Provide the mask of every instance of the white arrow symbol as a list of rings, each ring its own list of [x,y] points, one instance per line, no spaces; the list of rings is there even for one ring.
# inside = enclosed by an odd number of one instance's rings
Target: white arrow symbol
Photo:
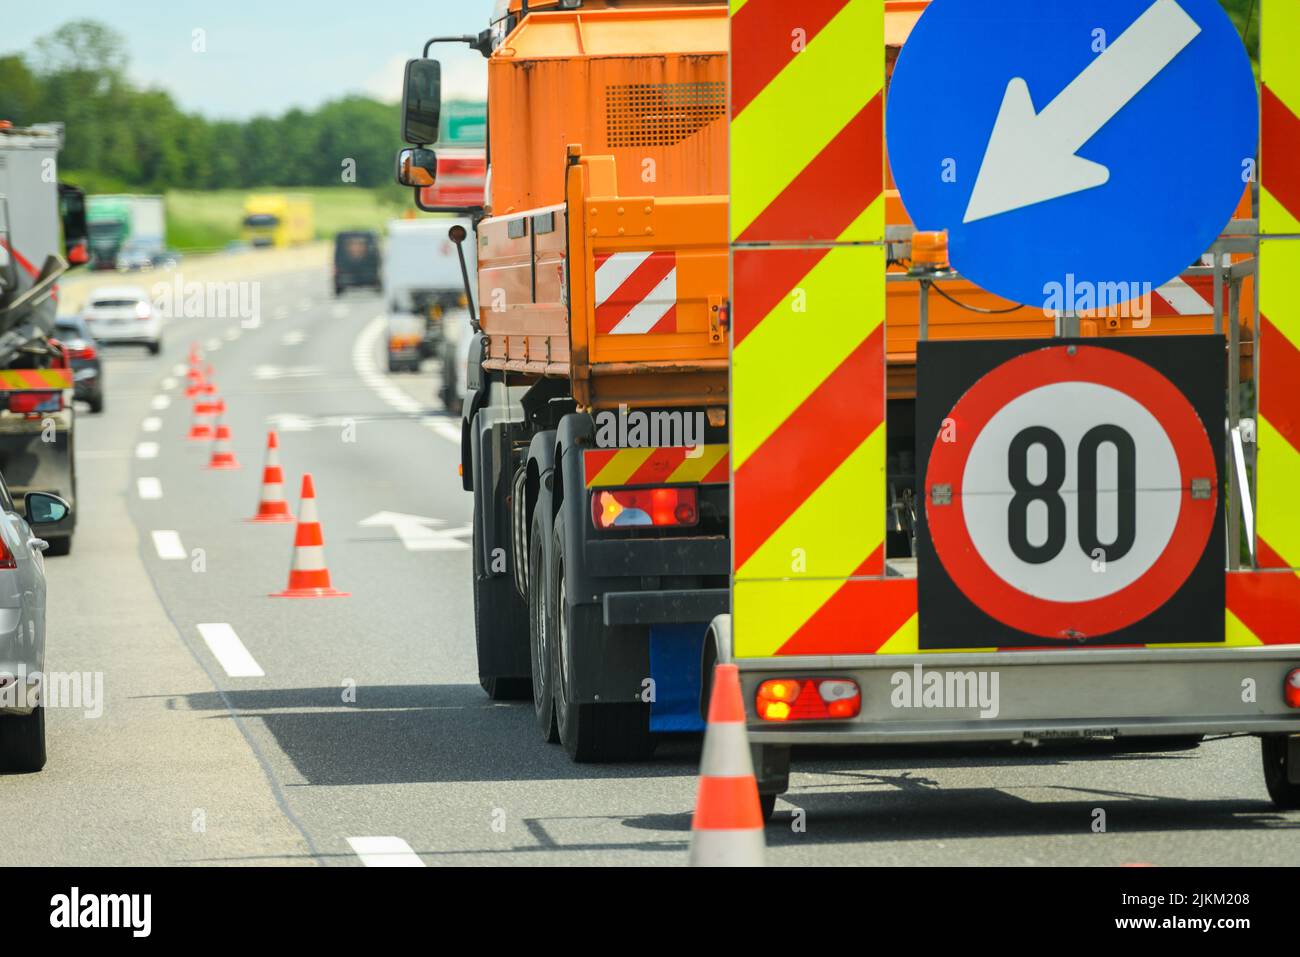
[[[1158,0],[1056,97],[1041,113],[1036,113],[1026,81],[1018,76],[1009,81],[964,219],[968,223],[1100,186],[1110,179],[1108,167],[1079,157],[1075,154],[1156,77],[1202,30],[1175,0]]]
[[[469,545],[461,539],[472,534],[472,526],[449,529],[435,529],[445,523],[438,519],[402,513],[380,512],[360,521],[359,527],[392,527],[407,551],[439,551],[468,549]]]

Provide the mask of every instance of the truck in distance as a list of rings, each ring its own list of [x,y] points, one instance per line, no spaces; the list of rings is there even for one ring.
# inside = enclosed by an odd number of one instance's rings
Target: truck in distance
[[[252,194],[245,200],[241,225],[241,239],[253,247],[284,248],[310,242],[315,236],[313,201],[308,197],[280,194]]]

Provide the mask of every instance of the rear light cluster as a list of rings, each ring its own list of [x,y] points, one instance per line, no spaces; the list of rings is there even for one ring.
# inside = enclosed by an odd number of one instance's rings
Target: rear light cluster
[[[1300,669],[1293,669],[1287,675],[1284,684],[1284,696],[1286,704],[1293,709],[1300,709]]]
[[[95,359],[97,355],[97,351],[94,346],[87,344],[77,344],[66,346],[68,357],[72,359],[83,360],[91,360]]]
[[[600,489],[592,494],[592,520],[597,529],[645,527],[690,527],[698,523],[698,502],[697,489],[690,487],[661,487],[632,489]]]
[[[0,570],[13,570],[17,568],[15,556],[3,538],[3,536],[0,536]],[[3,687],[3,681],[0,679],[0,687]]]
[[[756,694],[756,711],[761,719],[772,722],[844,719],[856,717],[861,711],[861,694],[857,683],[848,679],[779,678],[766,680],[760,684]]]
[[[7,407],[10,412],[21,414],[36,415],[63,410],[63,396],[61,391],[52,392],[40,391],[22,391],[8,393]]]

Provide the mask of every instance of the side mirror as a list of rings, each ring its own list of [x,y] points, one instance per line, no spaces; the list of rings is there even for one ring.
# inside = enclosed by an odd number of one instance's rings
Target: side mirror
[[[434,151],[426,148],[402,148],[397,154],[396,171],[396,180],[400,185],[413,187],[425,187],[434,185],[437,169],[437,158]]]
[[[43,492],[29,492],[25,497],[25,510],[28,523],[34,528],[58,524],[71,514],[71,507],[65,500],[51,493]]]
[[[423,145],[437,142],[439,133],[441,93],[440,62],[429,59],[410,59],[406,63],[402,105],[402,137],[405,142],[414,145]]]

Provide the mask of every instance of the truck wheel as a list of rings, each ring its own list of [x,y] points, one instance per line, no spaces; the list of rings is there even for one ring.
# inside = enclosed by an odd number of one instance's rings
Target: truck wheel
[[[39,772],[46,764],[46,753],[44,707],[40,706],[32,709],[30,714],[23,716],[0,716],[0,770],[15,772]]]
[[[72,547],[73,539],[71,535],[48,539],[49,546],[44,553],[48,557],[61,557],[70,554]]]
[[[538,726],[544,742],[555,743],[559,738],[555,716],[553,694],[551,637],[554,633],[552,609],[549,599],[548,574],[550,563],[546,550],[550,545],[551,537],[545,532],[550,524],[551,500],[549,491],[542,488],[535,506],[529,539],[528,594],[532,694]]]
[[[88,400],[89,408],[91,413],[96,414],[103,413],[105,406],[104,396],[100,394]]]
[[[148,351],[151,356],[157,356],[161,350],[161,341],[154,341],[147,344]]]
[[[527,609],[514,587],[513,577],[509,575],[492,576],[482,561],[482,528],[478,492],[474,496],[473,537],[473,590],[477,659],[480,684],[491,700],[527,700],[531,693],[531,679],[527,671],[528,649],[528,624]]]
[[[553,662],[555,712],[561,742],[573,760],[578,763],[645,761],[654,752],[654,740],[649,730],[649,706],[636,702],[576,703],[572,697],[575,649],[590,648],[604,628],[599,606],[569,606],[565,581],[565,532],[562,513],[556,517],[553,549],[551,594],[555,626],[552,645],[555,650]]]
[[[1293,809],[1300,808],[1300,785],[1291,783],[1288,779],[1288,735],[1261,735],[1261,751],[1265,781],[1268,793],[1275,806],[1281,809]]]

